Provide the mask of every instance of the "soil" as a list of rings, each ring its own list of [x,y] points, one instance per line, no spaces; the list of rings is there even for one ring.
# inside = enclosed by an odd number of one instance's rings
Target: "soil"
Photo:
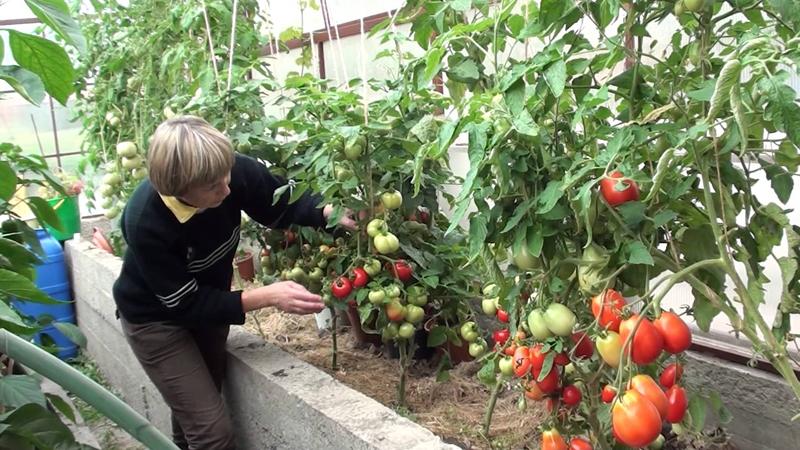
[[[245,328],[303,360],[323,370],[350,387],[361,392],[434,432],[445,441],[467,449],[539,449],[538,436],[534,431],[547,414],[541,405],[530,402],[525,412],[520,413],[516,405],[519,395],[508,390],[497,399],[489,435],[484,435],[482,431],[483,418],[490,391],[478,381],[476,374],[480,366],[475,362],[464,362],[449,371],[449,380],[436,382],[436,371],[440,359],[437,355],[428,360],[419,360],[411,367],[406,389],[406,408],[397,408],[397,389],[399,378],[399,361],[391,358],[383,348],[359,345],[345,326],[338,330],[338,370],[331,370],[331,341],[329,332],[318,330],[313,316],[297,316],[285,314],[273,309],[265,309],[248,315]],[[377,384],[376,379],[386,381]]]

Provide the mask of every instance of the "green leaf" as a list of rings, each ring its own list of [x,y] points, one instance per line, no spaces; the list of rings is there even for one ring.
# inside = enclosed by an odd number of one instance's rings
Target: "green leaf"
[[[33,403],[41,405],[46,405],[45,398],[42,392],[37,379],[29,375],[7,375],[0,378],[0,404],[10,407],[18,407],[26,404]]]
[[[564,90],[566,83],[567,73],[566,68],[566,64],[563,60],[559,60],[547,67],[544,73],[545,80],[547,83],[551,91],[556,98],[560,97]]]
[[[7,30],[9,34],[9,45],[15,60],[21,67],[30,71],[39,76],[44,84],[46,91],[61,104],[66,106],[67,99],[74,91],[75,74],[70,60],[65,50],[53,42],[37,36],[19,32],[14,30]]]
[[[18,298],[23,300],[49,304],[56,304],[63,303],[52,298],[37,287],[30,280],[19,274],[6,269],[0,269],[0,293],[9,296]]]
[[[69,9],[66,3],[62,0],[26,0],[25,2],[31,10],[41,21],[55,31],[64,41],[78,49],[80,53],[85,53],[86,49],[86,41],[78,25],[70,15]]]
[[[56,408],[59,412],[70,420],[74,423],[76,419],[75,411],[66,400],[60,396],[53,394],[46,393],[45,396],[48,402]]]
[[[642,242],[637,240],[638,241],[628,241],[625,245],[625,253],[627,256],[627,262],[631,264],[643,264],[653,266],[655,262],[646,247]]]
[[[537,380],[539,382],[543,381],[549,374],[553,368],[555,356],[557,352],[550,350],[552,351],[547,351],[544,362]]]
[[[776,164],[771,164],[762,159],[758,159],[762,167],[765,171],[767,177],[771,184],[773,190],[778,198],[782,203],[787,204],[792,193],[793,187],[793,174],[788,172],[782,167]]]
[[[693,290],[692,292],[694,299],[692,307],[692,314],[698,326],[702,331],[707,332],[710,330],[710,326],[713,320],[721,311],[717,308],[705,297],[700,292]]]
[[[760,84],[767,92],[769,103],[765,111],[766,118],[772,118],[778,129],[785,132],[788,137],[796,146],[800,146],[800,130],[796,125],[800,120],[800,108],[796,102],[796,93],[793,88],[785,84],[781,81],[777,79],[768,78],[760,81]]]
[[[448,70],[448,75],[457,81],[468,83],[472,83],[478,81],[480,77],[480,72],[477,64],[471,59],[463,59],[460,63]]]
[[[41,79],[34,73],[15,65],[5,65],[0,67],[0,79],[6,82],[20,95],[29,102],[38,106],[44,98],[45,93],[45,89]]]
[[[458,127],[458,122],[450,121],[445,121],[439,129],[438,138],[438,147],[437,152],[431,153],[430,157],[437,158],[445,154],[448,150],[457,136],[455,132]]]
[[[33,444],[35,448],[59,449],[66,448],[80,448],[71,432],[61,421],[57,416],[43,406],[37,403],[28,403],[14,410],[3,419],[3,423],[11,425],[17,435],[22,436]]]
[[[501,234],[509,231],[516,227],[523,218],[525,218],[527,213],[536,201],[534,197],[533,199],[529,199],[518,205],[514,210],[514,214],[506,221],[506,225],[504,227],[501,231]]]
[[[428,55],[426,62],[425,69],[423,73],[423,78],[418,83],[418,87],[422,88],[428,86],[436,74],[441,70],[443,58],[445,51],[443,48],[433,48]]]
[[[13,262],[15,267],[29,267],[40,262],[39,257],[23,245],[13,240],[0,237],[0,255],[3,255],[7,257]]]
[[[451,218],[451,222],[445,234],[450,234],[459,224],[470,205],[470,195],[479,171],[482,166],[486,154],[487,136],[487,132],[490,124],[485,122],[478,125],[471,125],[469,128],[469,134],[468,155],[470,163],[470,167],[467,173],[461,190],[458,196],[458,204]]]
[[[720,396],[720,394],[716,391],[711,391],[708,399],[714,413],[721,424],[728,424],[732,420],[732,416],[728,409],[725,406]]]
[[[548,183],[545,189],[537,198],[538,207],[537,210],[537,214],[544,214],[550,211],[563,196],[564,192],[562,189],[563,184],[563,180],[553,180]]]
[[[692,395],[689,400],[688,411],[690,415],[692,427],[695,431],[700,432],[704,429],[706,416],[706,412],[707,408],[705,399],[699,395]]]
[[[449,0],[448,5],[452,10],[460,12],[468,11],[472,6],[472,0]]]
[[[664,210],[657,213],[652,219],[655,227],[660,227],[667,224],[671,222],[679,216],[675,211],[669,210]]]
[[[87,344],[87,340],[85,336],[78,327],[74,324],[69,322],[64,322],[56,321],[51,324],[66,337],[72,342],[81,347],[81,348],[85,348]],[[362,290],[363,292],[367,292],[366,290]]]
[[[513,116],[512,125],[516,131],[521,134],[536,137],[539,133],[539,128],[528,111],[523,109],[517,115]]]
[[[9,201],[16,191],[17,179],[15,172],[8,163],[4,161],[0,161],[0,200]]]
[[[447,327],[437,325],[433,327],[430,331],[428,335],[427,342],[427,347],[434,347],[442,345],[447,341]]]
[[[48,225],[57,230],[63,231],[62,225],[60,219],[50,204],[45,200],[40,197],[33,196],[26,199],[27,204],[35,215],[40,224],[44,225]]]
[[[485,216],[481,214],[475,214],[470,219],[469,235],[470,259],[474,258],[481,253],[481,250],[485,243],[488,231],[487,228],[487,220]]]
[[[618,207],[618,213],[622,216],[623,220],[629,228],[636,228],[640,223],[646,219],[646,207],[643,203],[636,201],[631,201],[623,204]]]
[[[4,301],[0,301],[0,322],[3,322],[3,327],[13,332],[19,332],[34,331],[34,329],[26,324],[19,314]]]
[[[491,386],[495,385],[497,381],[495,373],[496,371],[496,362],[492,359],[487,359],[479,371],[477,375],[480,381],[486,385]]]

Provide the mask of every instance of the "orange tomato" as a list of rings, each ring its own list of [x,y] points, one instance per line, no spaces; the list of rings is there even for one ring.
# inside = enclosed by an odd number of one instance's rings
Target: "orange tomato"
[[[662,390],[650,376],[643,374],[638,374],[632,378],[629,387],[646,397],[656,408],[662,418],[665,418],[667,413],[667,398]]]
[[[614,435],[621,443],[634,448],[645,447],[656,439],[661,431],[661,417],[657,409],[646,397],[634,390],[627,390],[612,407],[612,427]]]
[[[567,445],[565,441],[557,429],[553,428],[547,430],[542,433],[542,441],[541,450],[569,450]]]

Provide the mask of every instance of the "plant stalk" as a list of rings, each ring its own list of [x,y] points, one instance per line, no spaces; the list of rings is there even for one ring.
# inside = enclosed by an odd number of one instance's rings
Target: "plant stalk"
[[[179,450],[177,446],[148,421],[132,408],[100,385],[64,362],[33,344],[11,333],[4,329],[0,329],[0,347],[4,353],[43,376],[52,380],[68,391],[78,396],[122,428],[148,448],[169,449]]]
[[[485,436],[488,436],[494,410],[499,392],[502,385],[502,379],[496,379],[495,384],[492,389],[485,413],[483,427],[483,432]]]

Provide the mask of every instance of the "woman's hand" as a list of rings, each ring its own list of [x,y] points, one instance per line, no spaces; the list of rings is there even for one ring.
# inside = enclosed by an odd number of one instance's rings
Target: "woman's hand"
[[[242,294],[241,299],[244,313],[269,306],[273,306],[284,312],[295,314],[304,314],[317,313],[323,310],[325,307],[320,296],[309,292],[306,288],[299,284],[292,281],[281,281],[265,286],[245,291]]]
[[[353,211],[347,208],[337,224],[349,230],[353,231],[357,229],[357,224],[353,217]],[[333,205],[329,204],[323,208],[323,215],[326,220],[332,215],[334,209]]]

